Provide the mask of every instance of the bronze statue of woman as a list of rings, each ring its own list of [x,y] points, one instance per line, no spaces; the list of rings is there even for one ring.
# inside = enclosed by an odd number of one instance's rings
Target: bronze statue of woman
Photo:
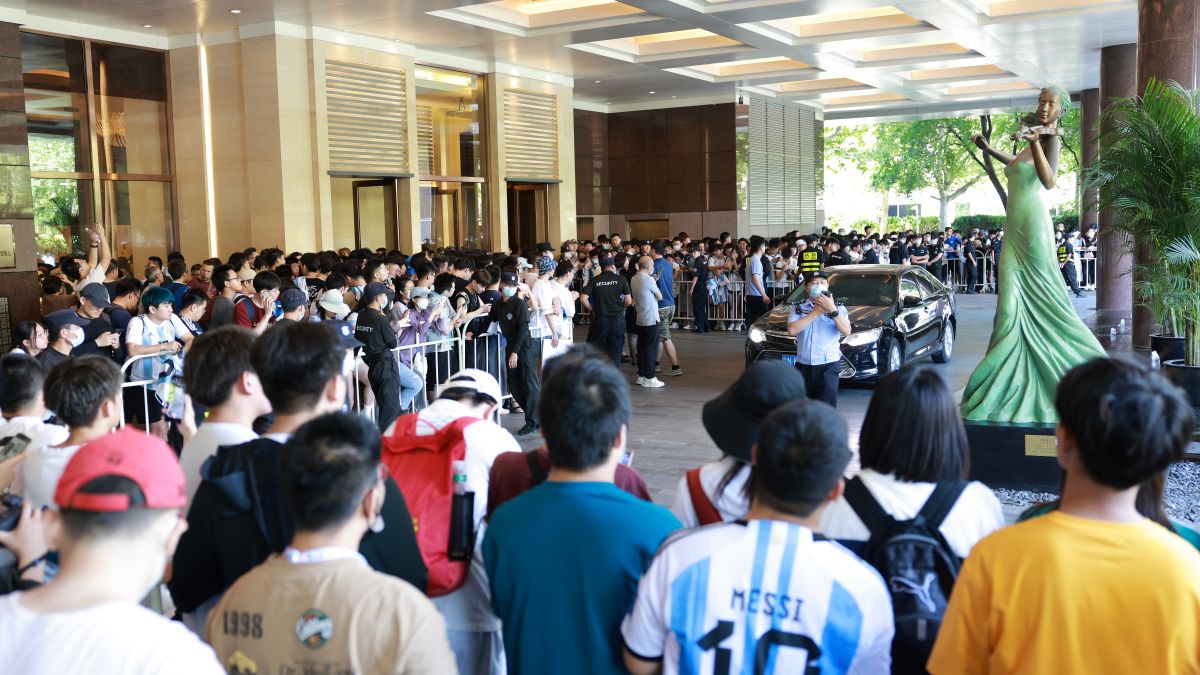
[[[974,371],[963,394],[961,409],[965,420],[1023,423],[1052,423],[1057,420],[1053,404],[1056,385],[1069,369],[1091,358],[1105,356],[1105,352],[1091,331],[1084,325],[1070,301],[1056,258],[1052,223],[1042,192],[1055,186],[1061,152],[1061,131],[1057,125],[1070,105],[1069,94],[1059,86],[1042,89],[1036,113],[1037,126],[1021,129],[1020,139],[1028,144],[1015,156],[992,148],[985,139],[977,135],[972,139],[984,151],[1005,165],[1009,196],[1005,223],[1005,241],[999,266],[999,298],[988,352]]]

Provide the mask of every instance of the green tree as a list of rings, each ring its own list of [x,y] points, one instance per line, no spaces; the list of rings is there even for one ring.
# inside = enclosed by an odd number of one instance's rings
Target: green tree
[[[871,186],[878,190],[892,190],[908,196],[927,187],[934,192],[939,202],[939,221],[942,228],[948,227],[952,219],[949,210],[950,203],[983,178],[985,173],[963,152],[955,134],[974,127],[973,122],[965,119],[924,120],[883,124],[876,127],[874,144],[869,153],[875,168],[871,175]]]

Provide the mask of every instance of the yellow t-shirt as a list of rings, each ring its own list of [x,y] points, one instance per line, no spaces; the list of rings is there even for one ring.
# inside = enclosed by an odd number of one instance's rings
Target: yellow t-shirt
[[[1123,524],[1088,519],[1056,512],[997,531],[975,545],[957,581],[928,668],[933,675],[1010,674],[1165,674],[1200,673],[1200,554],[1183,539],[1151,521]]]

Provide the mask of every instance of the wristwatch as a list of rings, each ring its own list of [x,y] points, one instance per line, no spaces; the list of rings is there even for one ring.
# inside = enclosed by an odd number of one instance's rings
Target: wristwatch
[[[840,314],[840,310],[836,310],[832,312],[827,315],[831,318],[837,318]]]

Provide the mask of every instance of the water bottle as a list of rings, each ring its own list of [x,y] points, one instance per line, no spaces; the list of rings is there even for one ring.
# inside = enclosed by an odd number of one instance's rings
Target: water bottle
[[[467,465],[464,460],[452,461],[453,485],[453,490],[454,494],[459,495],[466,494],[467,490],[466,481],[467,483]]]
[[[474,547],[474,492],[467,489],[467,469],[465,461],[454,461],[452,465],[453,487],[448,552],[448,559],[456,561],[470,560]]]
[[[1161,361],[1158,353],[1153,351],[1152,350],[1150,357],[1151,363],[1151,367],[1156,370],[1160,368]]]

